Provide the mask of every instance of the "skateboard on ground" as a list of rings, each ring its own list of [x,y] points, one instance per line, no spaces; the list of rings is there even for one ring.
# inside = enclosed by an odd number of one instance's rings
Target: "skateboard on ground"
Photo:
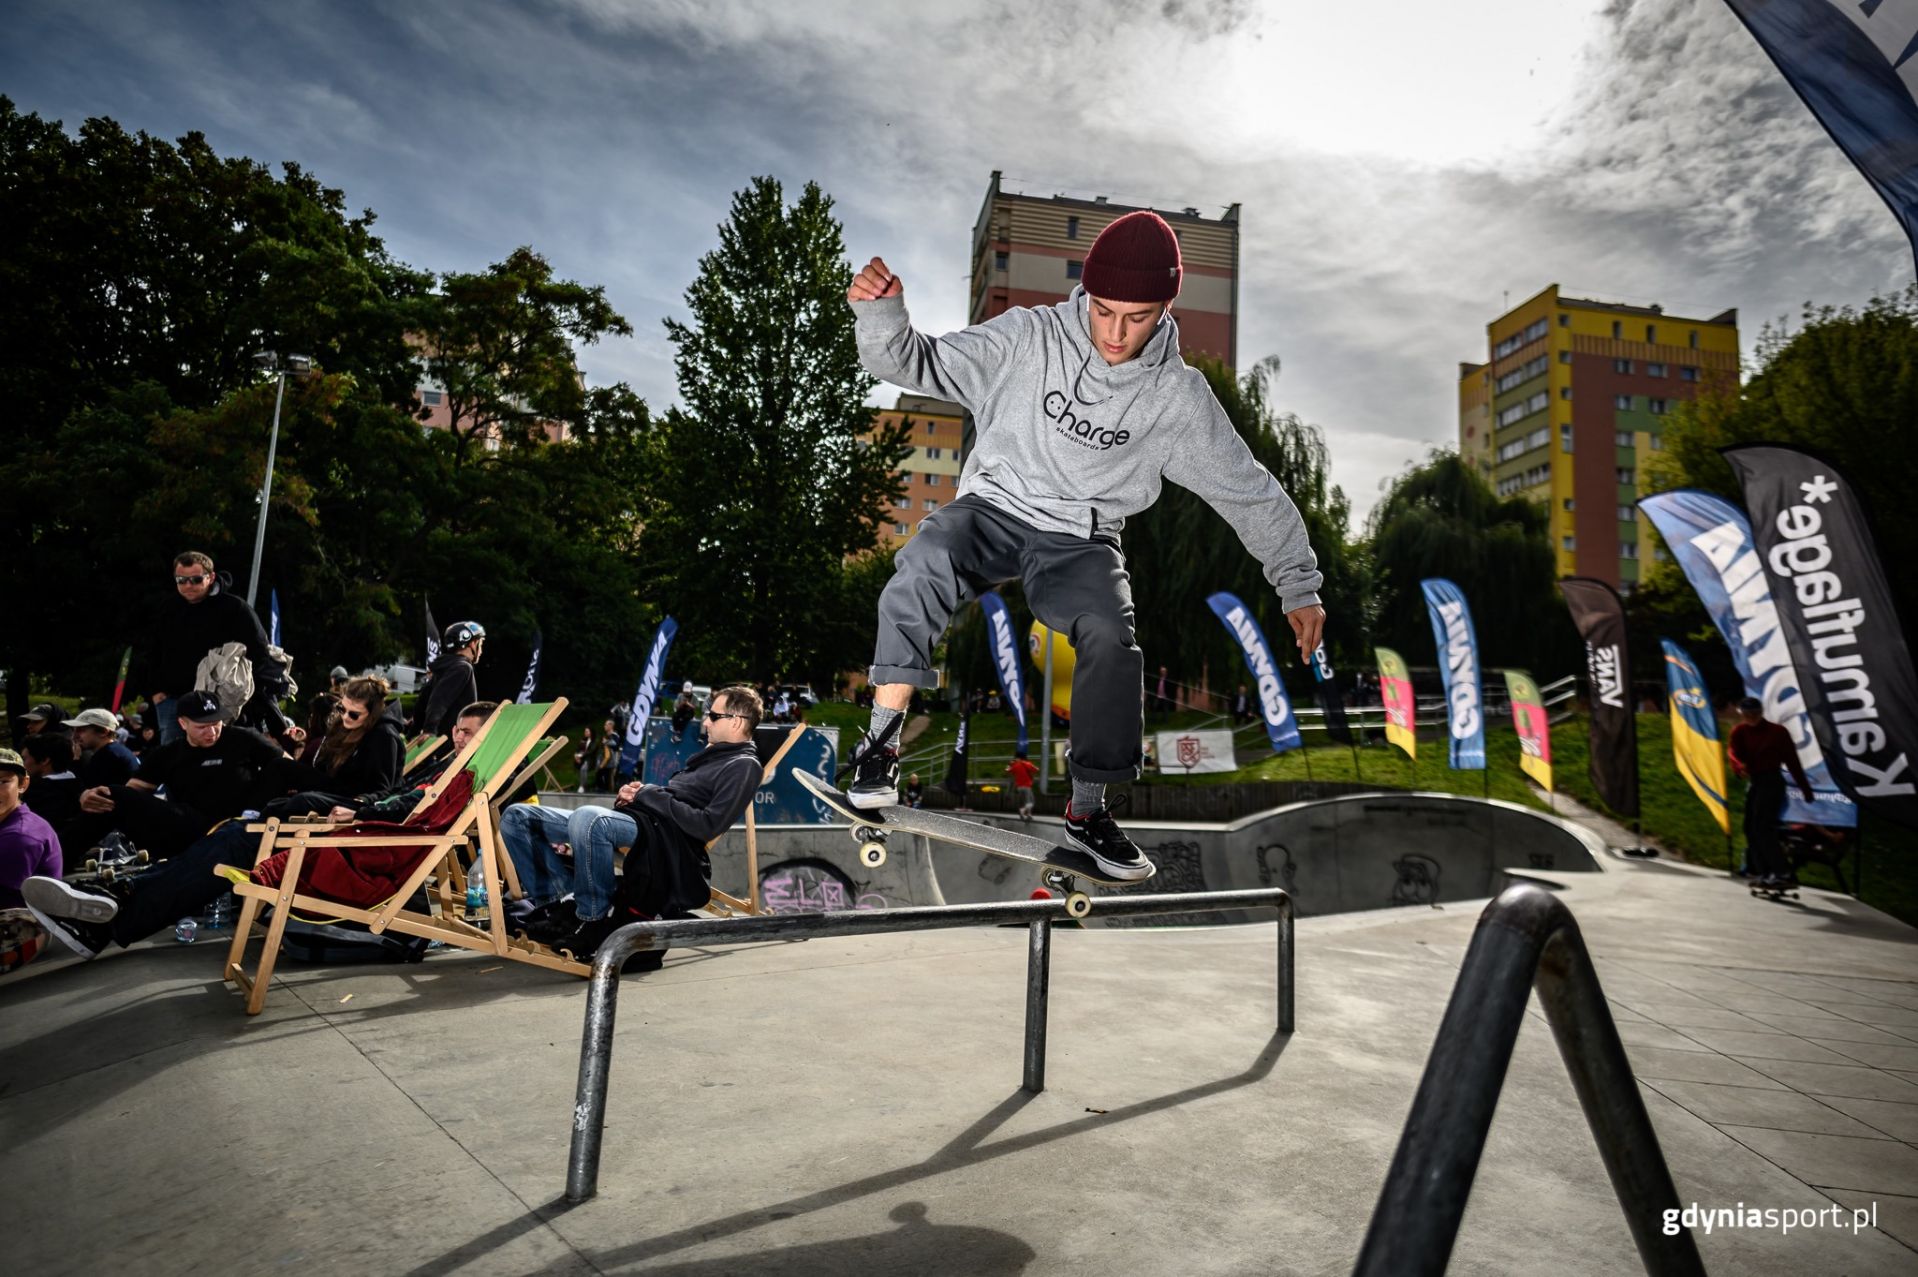
[[[153,862],[148,850],[135,848],[129,840],[117,833],[109,833],[100,844],[89,852],[79,868],[66,873],[65,880],[71,885],[89,890],[103,890],[116,883],[126,883],[151,866]]]
[[[1750,895],[1754,897],[1762,897],[1775,901],[1781,901],[1788,898],[1795,901],[1800,898],[1798,885],[1792,884],[1783,884],[1775,886],[1762,886],[1755,882],[1748,884]]]
[[[1122,880],[1106,876],[1087,852],[1031,835],[942,813],[893,805],[875,809],[855,808],[848,795],[812,773],[796,772],[797,780],[808,792],[852,823],[852,835],[859,843],[859,862],[868,868],[878,868],[887,860],[887,838],[891,832],[904,832],[1041,867],[1046,885],[1064,893],[1069,916],[1082,919],[1091,911],[1091,897],[1076,886],[1078,877],[1106,886],[1131,887],[1146,879]]]

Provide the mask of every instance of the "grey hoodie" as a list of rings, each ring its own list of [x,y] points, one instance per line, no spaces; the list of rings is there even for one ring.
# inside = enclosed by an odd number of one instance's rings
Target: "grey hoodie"
[[[852,304],[861,363],[871,374],[915,392],[956,401],[971,412],[977,423],[976,438],[960,478],[959,495],[972,493],[1037,528],[1083,536],[1120,533],[1125,518],[1155,504],[1165,479],[1195,492],[1225,518],[1259,562],[1287,612],[1317,602],[1322,579],[1299,512],[1275,479],[1252,455],[1199,372],[1183,363],[1171,312],[1162,317],[1138,358],[1111,367],[1091,344],[1084,288],[1076,288],[1068,300],[1046,308],[1014,308],[986,322],[934,339],[912,329],[902,296]]]

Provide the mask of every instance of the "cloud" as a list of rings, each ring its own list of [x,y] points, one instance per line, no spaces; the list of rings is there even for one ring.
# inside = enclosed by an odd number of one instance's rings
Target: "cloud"
[[[530,242],[568,276],[605,285],[638,334],[582,352],[594,380],[627,379],[659,409],[675,399],[671,347],[662,334],[738,189],[761,173],[832,194],[854,259],[882,253],[907,280],[915,319],[934,332],[961,325],[967,311],[970,234],[991,170],[1030,193],[1109,194],[1115,202],[1243,209],[1241,350],[1285,360],[1275,402],[1326,428],[1335,472],[1363,517],[1382,478],[1456,436],[1456,362],[1485,355],[1484,326],[1506,306],[1556,281],[1572,294],[1661,303],[1681,315],[1740,308],[1749,347],[1760,320],[1817,301],[1854,302],[1908,280],[1912,261],[1896,224],[1719,0],[1622,0],[1601,6],[1484,0],[1465,6],[1170,0],[907,0],[884,6],[857,0],[428,0],[375,10],[295,0],[272,6],[24,0],[0,68],[20,106],[76,122],[93,113],[168,135],[200,127],[220,150],[299,162],[377,212],[392,251],[422,268],[473,271]]]

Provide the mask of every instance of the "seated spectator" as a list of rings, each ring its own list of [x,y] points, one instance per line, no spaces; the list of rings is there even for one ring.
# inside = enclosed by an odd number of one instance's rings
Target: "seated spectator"
[[[461,709],[479,699],[474,667],[482,657],[486,631],[478,622],[464,621],[448,626],[444,632],[441,655],[429,667],[430,680],[416,718],[417,730],[435,735],[448,736]]]
[[[74,749],[71,737],[42,732],[21,741],[21,753],[32,792],[28,807],[49,824],[61,839],[63,850],[77,846],[67,835],[68,828],[79,815],[79,797],[84,785],[73,769]]]
[[[189,691],[174,700],[183,738],[156,749],[144,758],[139,772],[124,785],[89,788],[80,795],[82,812],[106,818],[90,836],[95,841],[109,829],[119,829],[158,861],[176,854],[211,828],[244,812],[260,810],[267,801],[297,787],[319,788],[325,777],[287,757],[280,747],[254,730],[223,724],[218,698],[207,692]],[[163,786],[168,790],[164,800],[152,792]]]
[[[119,722],[110,710],[97,708],[86,710],[72,720],[64,720],[63,725],[72,729],[77,774],[83,788],[125,783],[138,769],[139,761],[136,755],[118,740]]]
[[[16,720],[16,738],[23,738],[44,733],[65,735],[69,732],[63,722],[62,713],[58,707],[50,703],[39,703]]]
[[[314,756],[314,765],[336,782],[335,792],[348,796],[388,788],[399,780],[405,757],[405,742],[399,702],[382,679],[358,677],[343,685],[335,711],[328,721],[325,736]]]
[[[23,906],[22,885],[30,876],[43,875],[57,878],[64,871],[60,841],[46,821],[23,804],[22,798],[30,786],[27,768],[20,754],[10,749],[0,749],[0,910]]]
[[[705,718],[707,744],[664,786],[632,782],[621,788],[614,809],[590,805],[569,813],[533,804],[513,805],[502,815],[501,833],[532,911],[521,919],[529,937],[587,959],[616,928],[632,921],[683,913],[703,906],[710,898],[711,865],[705,846],[743,816],[763,775],[752,739],[764,707],[752,688],[736,685],[716,692]],[[637,955],[630,969],[656,969],[664,954],[657,950]],[[629,845],[622,881],[615,874],[616,849]]]
[[[334,822],[375,821],[396,823],[404,819],[416,805],[420,792],[437,782],[447,765],[464,750],[497,708],[497,702],[481,701],[464,707],[457,717],[446,748],[386,789],[362,794],[332,807],[328,813]]]
[[[197,914],[230,889],[230,883],[213,872],[218,865],[250,866],[261,836],[247,831],[245,822],[235,820],[198,839],[163,864],[130,879],[117,891],[86,891],[72,886],[51,875],[29,879],[20,889],[30,910],[51,934],[84,958],[92,959],[112,942],[127,946],[171,925],[177,918]],[[354,806],[334,810],[335,821],[373,820],[399,822],[419,803],[419,791],[437,779],[437,774],[420,779],[417,785],[365,797]],[[462,709],[451,736],[456,749],[444,760],[449,763],[488,719],[496,705],[482,701]]]
[[[199,665],[211,650],[233,641],[243,645],[254,674],[257,694],[276,664],[269,660],[267,637],[258,616],[241,597],[225,592],[230,580],[217,574],[212,558],[200,551],[185,551],[174,558],[171,572],[175,593],[162,608],[149,643],[136,647],[137,672],[130,679],[133,686],[147,688],[162,745],[181,738],[176,713],[180,697],[195,689]]]

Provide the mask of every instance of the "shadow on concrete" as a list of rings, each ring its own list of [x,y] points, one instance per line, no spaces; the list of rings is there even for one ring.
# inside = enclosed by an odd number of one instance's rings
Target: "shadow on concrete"
[[[834,1207],[866,1196],[893,1191],[928,1178],[1048,1144],[1096,1128],[1111,1126],[1256,1083],[1270,1075],[1291,1037],[1276,1031],[1251,1064],[1239,1073],[1156,1098],[987,1144],[982,1141],[1035,1098],[1023,1090],[1015,1091],[951,1141],[919,1163],[887,1171],[779,1203],[757,1207],[651,1239],[587,1256],[597,1268],[615,1268],[639,1263],[796,1216]],[[878,1264],[850,1262],[834,1271],[986,1272],[1002,1270],[968,1256],[947,1254],[943,1261],[936,1254],[927,1263]],[[647,1270],[681,1272],[689,1275],[723,1271],[758,1272],[815,1271],[784,1268],[770,1262],[731,1260],[730,1264]],[[919,1235],[964,1232],[1004,1243],[1018,1240],[986,1230],[925,1228],[881,1235],[916,1248]],[[850,1255],[843,1247],[879,1243],[875,1237],[830,1244],[844,1259]],[[810,1246],[766,1253],[761,1260],[818,1249]]]

